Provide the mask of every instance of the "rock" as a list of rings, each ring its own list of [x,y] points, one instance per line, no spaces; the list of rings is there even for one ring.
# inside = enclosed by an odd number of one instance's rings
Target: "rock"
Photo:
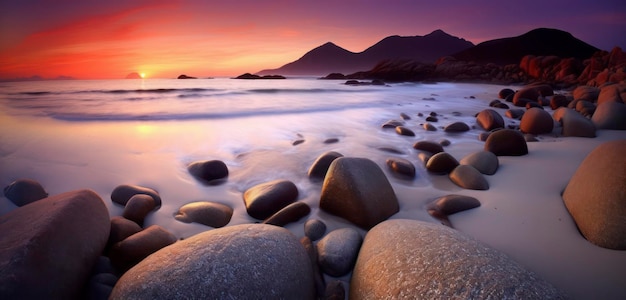
[[[116,216],[110,219],[110,233],[108,238],[107,247],[108,248],[117,243],[136,233],[140,232],[143,228],[133,221],[127,219],[120,216]]]
[[[271,216],[262,223],[267,224],[278,226],[284,226],[292,222],[296,222],[310,213],[311,209],[307,203],[299,201],[288,205]]]
[[[509,95],[513,95],[515,93],[512,89],[506,88],[503,89],[499,91],[498,96],[500,99],[506,99]]]
[[[157,225],[152,225],[141,231],[128,237],[112,246],[109,252],[109,256],[114,267],[119,271],[124,272],[151,254],[164,247],[174,243],[178,240],[172,233]]]
[[[490,134],[485,143],[484,150],[492,152],[497,156],[520,156],[528,154],[528,150],[526,142],[523,135],[519,131],[508,129],[502,129],[494,132]]]
[[[566,96],[562,95],[554,95],[550,100],[550,105],[551,109],[555,110],[559,108],[560,107],[566,107],[569,102]]]
[[[512,119],[522,119],[520,118],[524,115],[525,111],[521,109],[510,109],[505,112],[505,116]]]
[[[495,111],[491,109],[485,109],[478,113],[476,120],[478,125],[484,130],[489,131],[498,128],[504,128],[504,121],[501,115]]]
[[[334,280],[334,281],[329,282],[326,287],[324,296],[324,300],[344,300],[346,296],[345,293],[345,289],[342,282],[338,280]]]
[[[597,102],[599,105],[605,102],[611,102],[626,103],[626,83],[619,84],[614,84],[608,85],[601,87]]]
[[[516,92],[513,98],[513,103],[515,106],[519,106],[523,107],[529,102],[537,102],[537,99],[541,96],[540,91],[533,87],[526,87]]]
[[[447,226],[452,227],[452,226],[448,218],[448,216],[459,212],[475,208],[480,206],[480,202],[475,198],[469,196],[459,195],[447,195],[437,199],[429,204],[427,206],[428,213],[435,218],[442,222],[442,224]]]
[[[20,207],[25,205],[36,201],[48,197],[48,194],[41,185],[40,183],[34,180],[25,178],[23,179],[19,179],[9,184],[8,186],[4,188],[4,196],[16,205]]]
[[[212,185],[218,184],[224,182],[226,177],[228,177],[229,173],[228,168],[225,163],[219,160],[210,160],[208,161],[201,161],[192,163],[187,166],[187,168],[191,175],[200,181],[207,184]]]
[[[254,74],[246,73],[243,74],[236,77],[234,78],[237,79],[285,79],[287,78],[281,75],[266,75],[262,76]]]
[[[296,140],[292,142],[292,146],[296,146],[305,142],[305,140],[303,139],[300,139]]]
[[[318,261],[318,255],[316,246],[312,242],[307,236],[300,238],[300,242],[304,248],[310,260],[313,273],[313,277],[316,297],[319,299],[325,292],[325,280],[324,276],[321,271]]]
[[[411,120],[411,117],[405,113],[401,113],[400,116],[403,120]]]
[[[125,206],[132,196],[139,194],[143,194],[151,196],[154,200],[157,208],[161,207],[161,199],[159,195],[155,190],[148,188],[135,185],[120,185],[115,188],[111,194],[111,200],[116,203]]]
[[[441,139],[439,142],[440,145],[444,147],[446,147],[450,145],[451,143],[451,141],[447,139]]]
[[[486,141],[488,137],[491,133],[492,132],[480,132],[478,138],[479,140],[484,142],[485,141]]]
[[[133,221],[139,225],[143,225],[144,220],[147,215],[157,207],[154,200],[151,196],[143,194],[138,194],[132,196],[128,201],[123,211],[122,216],[127,219]]]
[[[339,142],[339,139],[337,138],[329,138],[325,140],[322,142],[325,144],[331,144]]]
[[[77,190],[42,199],[20,207],[0,216],[0,283],[0,298],[7,299],[79,299],[93,268],[104,249],[109,235],[110,226],[108,209],[100,197],[92,190]]]
[[[424,123],[423,126],[424,129],[428,131],[437,131],[437,128],[433,125],[430,123]]]
[[[527,143],[530,142],[538,142],[538,139],[532,134],[530,134],[526,133],[525,135],[524,133],[524,138]]]
[[[438,122],[438,118],[435,116],[431,116],[433,115],[429,116],[425,119],[428,122]]]
[[[526,103],[526,106],[525,106],[527,110],[531,108],[536,108],[543,109],[543,106],[542,108],[541,104],[534,102],[530,102]]]
[[[179,221],[187,223],[191,223],[193,222],[216,228],[224,227],[229,223],[233,214],[233,209],[229,206],[224,204],[206,201],[201,201],[189,203],[184,205],[174,214],[174,218]]]
[[[342,154],[333,151],[329,151],[324,153],[318,157],[308,170],[308,175],[310,179],[315,180],[323,180],[329,168],[331,163],[336,159],[343,156]]]
[[[496,104],[492,107],[503,109],[508,109],[510,108],[507,104],[503,103],[498,103]]]
[[[612,101],[606,101],[598,106],[596,110],[591,119],[597,129],[605,129],[622,130],[626,130],[626,104],[616,102]]]
[[[91,277],[88,282],[86,288],[86,299],[93,300],[107,300],[109,297],[115,284],[116,284],[118,278],[114,275],[110,273],[100,273],[102,274],[97,274]]]
[[[554,127],[554,122],[551,115],[543,109],[536,108],[528,109],[521,119],[520,126],[520,130],[525,133],[538,134],[551,133]]]
[[[626,155],[626,140],[617,140],[603,143],[592,151],[582,162],[570,180],[562,195],[565,204],[568,210],[583,236],[592,243],[605,248],[620,250],[626,250],[626,223],[623,218],[626,214]]]
[[[487,151],[478,151],[480,152],[475,152],[466,156],[460,160],[460,164],[466,165],[470,165],[477,169],[481,173],[487,175],[491,175],[495,174],[499,166],[499,161],[497,157],[494,153]]]
[[[257,219],[263,220],[277,212],[286,206],[296,201],[299,193],[297,187],[293,182],[286,180],[275,180],[254,186],[245,191],[243,196],[246,209],[249,215]]]
[[[404,124],[404,122],[402,121],[394,120],[390,120],[386,122],[380,127],[385,128],[390,128],[394,129],[399,126],[403,126]]]
[[[176,78],[179,79],[197,79],[197,77],[190,76],[183,74],[180,75]]]
[[[553,114],[554,119],[561,124],[562,128],[562,132],[561,132],[563,136],[588,137],[592,138],[596,136],[596,132],[595,125],[588,119],[571,109],[565,107],[561,107],[556,110]]]
[[[304,226],[304,230],[305,236],[309,237],[311,241],[316,241],[322,237],[323,237],[326,232],[326,224],[322,221],[318,219],[310,219],[305,222]]]
[[[559,299],[566,298],[555,288],[498,251],[483,244],[459,231],[440,225],[411,220],[388,220],[371,229],[365,237],[351,278],[349,296],[354,299],[411,298],[419,294],[419,298],[430,299]]]
[[[351,271],[356,261],[359,250],[363,240],[360,234],[355,229],[349,228],[341,228],[333,231],[329,233],[317,243],[318,260],[322,271],[330,276],[337,277],[345,275]]]
[[[575,110],[579,112],[584,115],[592,115],[594,111],[595,113],[596,107],[597,106],[593,103],[585,100],[578,100],[576,103]]]
[[[364,158],[347,158],[343,157],[335,160],[331,165],[322,187],[320,206],[322,210],[345,219],[363,228],[368,229],[388,218],[399,211],[399,204],[393,189],[383,172],[374,161]]]
[[[448,125],[444,128],[444,131],[449,133],[464,132],[468,131],[471,129],[470,128],[466,123],[462,122],[455,122]]]
[[[574,100],[584,100],[594,102],[597,100],[600,92],[600,89],[596,87],[586,86],[581,86],[583,85],[576,87],[572,93]]]
[[[447,174],[451,172],[455,168],[460,164],[453,156],[445,152],[441,152],[434,155],[430,158],[426,164],[426,169],[432,173],[441,174]]]
[[[420,150],[430,152],[431,154],[435,154],[444,151],[443,146],[439,143],[431,141],[419,141],[415,143],[414,142],[413,148],[417,150]]]
[[[398,126],[395,128],[396,132],[400,135],[407,136],[415,136],[415,133],[411,130],[403,126]]]
[[[407,176],[411,178],[415,177],[416,169],[415,171],[415,166],[409,161],[405,159],[399,158],[390,158],[386,160],[386,164],[388,165],[391,170],[398,174]]]
[[[225,227],[204,232],[178,242],[153,254],[127,272],[120,278],[113,291],[111,299],[159,298],[166,299],[315,299],[315,292],[313,274],[310,260],[304,248],[295,236],[286,229],[272,225],[260,224],[245,224]]]
[[[482,174],[471,165],[460,165],[450,172],[449,177],[453,183],[461,187],[466,189],[479,190],[489,190],[489,185],[487,181]]]

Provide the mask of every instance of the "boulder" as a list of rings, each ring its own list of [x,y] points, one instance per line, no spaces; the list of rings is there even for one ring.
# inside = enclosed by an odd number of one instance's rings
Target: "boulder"
[[[395,129],[397,134],[405,136],[415,136],[415,134],[413,131],[406,127],[402,126],[397,126]]]
[[[569,108],[561,107],[556,110],[553,114],[554,119],[561,124],[562,128],[562,135],[568,137],[566,136],[583,137],[590,137],[592,138],[596,136],[596,132],[595,125],[591,121],[575,111]]]
[[[554,95],[550,100],[549,104],[551,108],[551,109],[555,110],[559,108],[560,107],[567,107],[567,105],[569,102],[566,96],[562,95]]]
[[[254,186],[245,191],[243,195],[246,210],[251,217],[258,219],[263,220],[277,212],[286,206],[296,201],[298,196],[298,189],[293,182],[286,180],[273,180],[275,181],[268,182]]]
[[[509,88],[505,88],[501,90],[500,90],[498,94],[498,97],[501,99],[505,99],[510,95],[516,94],[514,93],[516,92]]]
[[[175,243],[177,239],[173,234],[160,226],[156,225],[152,225],[141,231],[132,235],[117,243],[112,245],[109,251],[109,256],[113,265],[118,271],[123,272],[127,270],[151,254],[168,245]]]
[[[528,149],[525,138],[519,131],[508,129],[502,129],[494,132],[490,134],[485,143],[484,148],[485,151],[489,151],[493,153],[497,156],[520,156],[528,154]]]
[[[317,243],[317,250],[319,262],[322,271],[330,276],[337,277],[345,275],[351,271],[356,261],[359,250],[363,240],[359,232],[352,228],[343,228],[332,231],[329,233]]]
[[[513,98],[513,104],[517,106],[521,106],[521,107],[525,106],[527,102],[531,101],[532,102],[537,102],[537,100],[541,95],[539,91],[533,87],[526,87],[516,92]]]
[[[194,202],[183,205],[174,215],[175,219],[182,222],[189,223],[195,222],[212,227],[217,228],[225,226],[229,223],[233,214],[233,209],[227,205],[219,203],[206,201],[197,201],[199,202]]]
[[[228,166],[222,161],[218,160],[210,160],[208,161],[204,161],[194,162],[188,165],[187,168],[189,172],[193,177],[202,182],[206,184],[213,185],[217,184],[222,183],[229,174]]]
[[[318,219],[310,219],[305,222],[304,226],[304,230],[305,236],[307,236],[311,241],[315,241],[323,237],[326,232],[326,224],[322,221]]]
[[[423,140],[425,141],[419,141],[415,143],[414,142],[413,148],[417,150],[420,150],[430,152],[431,154],[435,154],[444,151],[443,146],[439,143],[431,141],[427,141]]]
[[[407,176],[411,178],[415,177],[416,172],[415,167],[410,161],[405,159],[399,158],[390,158],[386,160],[386,162],[387,166],[394,172],[400,175]]]
[[[331,165],[322,187],[320,202],[320,208],[329,213],[345,219],[363,228],[368,229],[388,218],[399,211],[399,204],[392,186],[382,171],[375,162],[365,158],[349,158],[343,157],[335,160]]]
[[[521,119],[520,126],[520,130],[525,133],[538,134],[551,133],[554,127],[554,122],[551,115],[543,109],[535,108],[529,108],[526,112]]]
[[[365,237],[350,282],[350,297],[356,299],[396,299],[417,297],[427,299],[564,299],[567,298],[550,284],[524,268],[503,254],[456,230],[441,225],[412,220],[389,220],[378,225],[370,230]]]
[[[4,189],[4,196],[16,205],[20,207],[38,200],[48,197],[48,194],[41,185],[40,183],[35,180],[23,178],[25,179],[19,179],[11,183],[6,187]]]
[[[505,116],[512,119],[521,119],[525,112],[523,109],[510,109],[505,112]]]
[[[447,195],[439,198],[432,202],[427,205],[427,209],[429,214],[440,221],[444,225],[451,227],[452,226],[448,218],[448,216],[459,212],[475,208],[480,206],[481,204],[477,199],[469,196],[461,195],[456,195]]]
[[[423,124],[423,128],[427,131],[437,131],[437,128],[433,125],[432,124],[427,122]]]
[[[597,100],[600,92],[600,88],[588,86],[581,85],[581,86],[576,87],[572,93],[574,100],[584,100],[594,102]]]
[[[562,195],[564,202],[568,210],[583,236],[592,243],[605,248],[621,250],[626,250],[626,223],[623,218],[626,214],[626,155],[626,140],[618,140],[603,143],[592,151],[582,162],[568,183]]]
[[[611,102],[626,103],[626,83],[622,83],[620,84],[615,84],[607,85],[602,87],[599,94],[597,104],[601,104],[605,102]]]
[[[504,128],[504,121],[501,115],[497,112],[491,109],[485,109],[478,113],[476,120],[478,125],[484,130],[489,131],[498,128]]]
[[[141,231],[143,229],[135,222],[127,219],[120,216],[116,216],[110,219],[110,232],[107,244],[109,247],[116,243],[121,241],[130,236]]]
[[[466,189],[479,190],[489,190],[489,185],[487,181],[482,174],[471,165],[460,165],[450,172],[449,177],[452,182],[461,187]]]
[[[428,159],[426,165],[426,169],[431,172],[437,174],[447,174],[451,172],[455,167],[459,165],[459,163],[453,156],[445,152],[441,152],[434,155]]]
[[[160,196],[157,191],[150,188],[133,185],[119,185],[112,191],[111,196],[111,200],[115,203],[125,206],[132,196],[139,194],[143,194],[151,196],[154,200],[157,208],[161,207],[161,200]]]
[[[487,151],[480,151],[469,154],[460,160],[460,164],[466,165],[470,165],[477,169],[481,173],[487,175],[493,175],[497,170],[499,166],[499,161],[497,157],[494,153]]]
[[[135,222],[139,225],[143,225],[144,220],[147,215],[156,208],[156,204],[154,200],[151,196],[143,194],[138,194],[132,196],[129,200],[124,208],[122,215],[125,218]]]
[[[110,227],[108,210],[102,199],[92,190],[78,190],[49,197],[18,208],[0,216],[0,283],[0,298],[7,299],[78,299],[99,256],[104,250],[109,234]]]
[[[173,299],[315,299],[313,272],[310,260],[304,248],[293,234],[284,228],[263,224],[245,224],[226,227],[203,232],[162,249],[147,258],[124,274],[119,280],[111,295],[111,299],[129,299],[150,298]]]
[[[466,123],[458,121],[450,124],[445,127],[444,126],[444,131],[450,133],[465,132],[470,130],[470,128]]]
[[[597,129],[605,129],[622,130],[626,130],[626,104],[612,101],[607,101],[598,105],[596,110],[591,119]]]
[[[265,224],[269,224],[277,226],[284,226],[290,223],[295,222],[306,216],[310,213],[311,209],[309,205],[304,202],[298,201],[288,205],[274,214],[262,222]]]
[[[325,287],[326,285],[324,276],[320,268],[318,261],[318,255],[316,246],[313,243],[308,237],[304,236],[300,240],[301,245],[303,246],[310,260],[313,274],[312,274],[314,282],[315,290],[316,297],[319,299],[325,292]]]
[[[315,180],[323,181],[329,168],[331,163],[336,159],[344,156],[337,152],[333,151],[329,151],[324,153],[318,157],[308,170],[308,175],[310,179]]]

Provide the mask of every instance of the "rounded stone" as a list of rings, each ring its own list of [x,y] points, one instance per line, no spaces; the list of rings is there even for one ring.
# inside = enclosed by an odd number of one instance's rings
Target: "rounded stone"
[[[157,298],[170,299],[315,299],[315,292],[312,266],[305,249],[295,236],[287,230],[281,227],[263,224],[246,224],[226,227],[203,232],[167,247],[150,256],[125,273],[119,280],[111,295],[111,299]]]
[[[512,89],[508,88],[504,88],[499,91],[498,96],[501,99],[506,99],[509,95],[513,95],[515,93]]]
[[[484,148],[485,151],[489,151],[493,153],[497,156],[520,156],[528,154],[528,149],[526,141],[523,134],[518,131],[509,129],[504,129],[493,132],[489,135],[485,143]]]
[[[565,189],[562,197],[567,208],[583,236],[592,243],[605,248],[621,250],[626,250],[626,223],[623,218],[626,214],[626,155],[626,140],[618,140],[603,143],[592,151],[582,162],[570,180]]]
[[[111,196],[111,200],[116,203],[125,206],[132,196],[139,194],[143,194],[151,196],[154,200],[157,208],[161,207],[161,198],[158,193],[154,190],[150,188],[134,185],[119,185],[112,191]]]
[[[445,126],[444,131],[449,133],[464,132],[468,131],[471,129],[470,128],[466,123],[462,122],[458,121],[460,122],[455,122]]]
[[[4,188],[4,194],[6,198],[10,200],[16,205],[20,207],[38,200],[48,197],[48,194],[41,185],[40,183],[34,180],[25,178],[23,179],[19,179],[9,184],[8,186]]]
[[[538,134],[551,133],[554,127],[554,122],[552,117],[549,113],[542,109],[538,108],[529,108],[526,112],[521,119],[520,126],[520,130],[525,133]]]
[[[415,136],[415,133],[411,130],[403,126],[397,126],[395,129],[396,133],[400,135],[407,136]]]
[[[322,221],[318,219],[310,219],[305,222],[304,227],[304,232],[306,236],[310,238],[311,241],[315,241],[321,239],[319,238],[323,237],[326,232],[326,224]]]
[[[247,213],[254,218],[261,220],[265,219],[277,212],[286,206],[296,201],[298,194],[298,189],[293,182],[286,180],[276,180],[257,185],[250,188],[244,192],[243,197]]]
[[[394,172],[399,174],[402,175],[407,176],[412,178],[415,177],[416,170],[414,165],[409,161],[405,159],[399,158],[390,158],[386,160],[386,162],[387,166]]]
[[[145,229],[128,237],[112,246],[109,252],[109,256],[113,265],[114,265],[117,270],[124,272],[151,254],[166,246],[176,243],[177,239],[172,233],[157,225],[153,225]]]
[[[365,237],[351,278],[349,296],[355,299],[390,299],[413,298],[418,294],[420,298],[429,299],[561,299],[565,298],[555,287],[528,271],[505,255],[458,231],[441,225],[411,220],[388,220],[371,229]]]
[[[568,102],[569,104],[567,97],[563,95],[554,95],[550,100],[550,105],[551,109],[555,110],[559,108],[560,107],[567,107]]]
[[[211,160],[207,161],[203,161],[195,162],[189,164],[187,168],[191,175],[197,179],[207,184],[213,185],[223,182],[225,178],[229,176],[229,171],[227,165],[223,161],[217,160]]]
[[[288,205],[271,216],[262,223],[278,226],[284,226],[290,223],[295,222],[308,215],[311,211],[310,206],[304,202],[298,201]]]
[[[110,219],[110,233],[108,239],[108,248],[132,235],[137,233],[142,230],[141,226],[133,221],[127,219],[120,216],[116,216]]]
[[[598,105],[591,119],[595,126],[599,129],[626,130],[626,104],[612,101],[607,101]]]
[[[413,148],[417,150],[420,150],[430,152],[431,154],[435,154],[444,151],[443,146],[439,143],[431,141],[427,141],[423,140],[425,141],[419,141],[415,143],[414,142]]]
[[[480,202],[475,198],[469,196],[461,195],[447,195],[439,198],[427,205],[427,209],[429,214],[440,221],[444,225],[451,227],[453,227],[449,220],[448,216],[459,212],[475,208],[480,206]]]
[[[124,208],[122,215],[125,218],[135,222],[140,225],[143,225],[144,220],[147,215],[156,208],[155,201],[151,196],[143,194],[138,194],[132,196],[129,200]]]
[[[311,166],[308,171],[308,175],[310,179],[315,180],[319,180],[319,181],[323,180],[326,174],[331,163],[336,159],[344,156],[337,152],[333,151],[329,151],[324,153],[317,158]]]
[[[521,106],[522,107],[526,105],[526,103],[531,101],[536,103],[537,99],[541,96],[541,93],[535,88],[531,86],[529,86],[517,91],[513,97],[513,104],[517,106]]]
[[[519,119],[524,115],[525,111],[521,109],[510,109],[505,112],[505,116],[512,119]]]
[[[472,166],[468,165],[460,165],[450,172],[449,177],[452,182],[461,187],[466,189],[479,190],[489,190],[489,185],[487,181],[481,173]]]
[[[553,114],[554,119],[561,124],[562,130],[561,134],[564,136],[589,137],[591,138],[596,137],[596,129],[594,123],[590,120],[582,116],[582,115],[571,109],[566,107],[561,107],[556,110]]]
[[[362,237],[355,229],[349,228],[343,228],[332,231],[329,233],[317,243],[318,261],[322,271],[330,276],[337,277],[345,275],[351,271],[355,264],[360,247],[362,243]]]
[[[423,124],[423,128],[428,131],[437,131],[437,128],[433,125],[432,124],[427,122]]]
[[[380,127],[385,128],[389,128],[394,129],[399,126],[403,126],[404,124],[404,122],[402,121],[394,120],[390,120],[386,122]]]
[[[460,160],[460,164],[466,165],[470,165],[477,169],[481,173],[487,175],[491,175],[495,174],[499,166],[499,161],[497,157],[494,153],[487,151],[480,151],[469,154]]]
[[[451,172],[455,168],[460,164],[453,156],[445,152],[441,152],[434,155],[430,158],[426,164],[426,169],[431,172],[438,174],[447,174]]]
[[[485,109],[478,113],[476,120],[478,125],[484,130],[489,131],[498,128],[504,128],[504,120],[499,113],[492,109]]]
[[[200,201],[198,202],[194,202],[183,205],[174,215],[175,219],[182,222],[189,223],[194,222],[216,228],[226,226],[230,221],[234,210],[229,206],[224,204],[206,201]]]

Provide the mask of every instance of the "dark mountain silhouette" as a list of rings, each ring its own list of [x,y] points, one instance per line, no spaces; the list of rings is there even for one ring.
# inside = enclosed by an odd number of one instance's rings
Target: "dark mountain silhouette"
[[[452,56],[459,60],[466,61],[473,61],[479,63],[493,63],[501,65],[512,64],[519,64],[521,59],[526,55],[545,56],[552,55],[562,57],[573,57],[583,60],[592,56],[598,49],[574,37],[569,33],[561,30],[545,28],[538,28],[519,36],[492,40],[481,43],[475,46],[457,53]]]
[[[408,37],[396,36],[387,37],[360,53],[355,53],[342,48],[330,42],[322,45],[308,52],[299,59],[276,69],[263,70],[257,73],[258,75],[271,74],[294,75],[325,75],[332,72],[349,73],[371,69],[380,61],[392,59],[408,59],[426,63],[434,63],[439,57],[456,53],[474,46],[471,42],[448,34],[440,30],[436,30],[424,36],[412,36]]]

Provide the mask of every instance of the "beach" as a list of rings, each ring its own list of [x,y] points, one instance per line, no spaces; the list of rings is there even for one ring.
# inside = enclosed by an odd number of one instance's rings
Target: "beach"
[[[389,219],[409,219],[439,224],[427,211],[427,205],[441,196],[456,194],[474,197],[480,201],[479,207],[451,215],[449,219],[454,228],[501,252],[575,299],[617,299],[626,294],[626,252],[602,248],[585,240],[565,207],[561,194],[582,161],[593,149],[607,141],[626,139],[626,131],[598,130],[595,138],[563,137],[557,125],[551,133],[537,135],[537,142],[528,142],[528,154],[523,156],[499,156],[499,170],[493,175],[486,175],[489,190],[473,190],[460,188],[446,176],[429,173],[413,147],[416,141],[450,141],[443,149],[458,160],[485,147],[479,136],[483,131],[476,123],[475,115],[489,106],[503,88],[519,89],[519,86],[453,83],[419,84],[392,84],[385,86],[344,86],[342,82],[305,79],[295,82],[254,82],[215,78],[218,84],[206,80],[175,88],[176,97],[163,97],[161,92],[143,93],[126,86],[122,87],[133,92],[104,95],[93,108],[72,109],[73,105],[87,105],[83,98],[72,98],[61,106],[43,109],[18,107],[11,94],[5,93],[0,114],[0,183],[4,187],[21,177],[39,181],[51,196],[76,189],[93,189],[104,201],[111,217],[122,215],[123,207],[110,201],[114,187],[124,184],[144,186],[157,190],[162,199],[161,207],[148,215],[143,226],[160,225],[181,240],[211,229],[204,224],[179,222],[173,217],[182,205],[196,201],[212,201],[230,206],[234,211],[228,226],[261,222],[247,214],[242,195],[247,189],[258,184],[280,179],[291,180],[298,188],[298,200],[310,205],[311,212],[299,221],[284,226],[297,237],[304,236],[303,225],[306,220],[318,219],[327,224],[327,232],[350,226],[365,236],[366,230],[319,209],[322,184],[308,179],[307,171],[318,156],[327,151],[335,151],[347,157],[359,157],[371,159],[383,170],[397,196],[400,210]],[[226,181],[218,185],[205,185],[189,174],[187,165],[203,160],[222,160],[230,170]],[[409,179],[398,176],[387,167],[386,160],[393,157],[409,160],[416,166],[416,178]],[[380,126],[390,119],[400,120],[402,112],[411,118],[403,122],[416,136],[405,136]],[[468,124],[472,130],[460,133],[444,133],[443,126],[458,121]],[[431,111],[437,114],[436,131],[426,131],[422,126]],[[0,215],[14,210],[16,206],[3,195],[0,199]],[[517,127],[520,121],[504,117],[505,109],[493,109],[503,116],[506,126]],[[349,274],[339,278],[348,290]],[[128,98],[125,102],[109,103],[107,99]],[[199,88],[203,84],[220,86]]]

